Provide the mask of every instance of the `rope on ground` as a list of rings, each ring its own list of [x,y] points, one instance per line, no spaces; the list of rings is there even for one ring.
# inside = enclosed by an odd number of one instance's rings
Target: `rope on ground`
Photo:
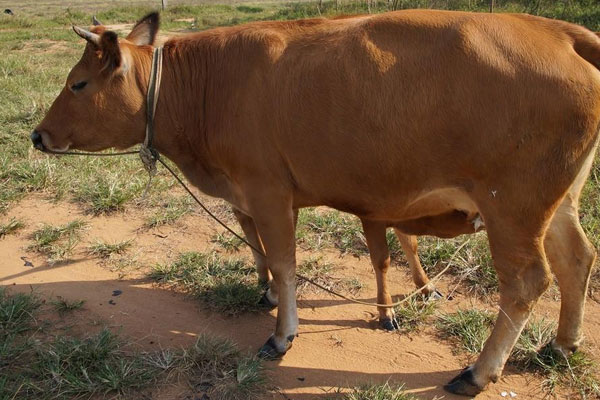
[[[425,285],[417,289],[397,302],[390,304],[384,304],[364,301],[349,297],[331,290],[306,277],[296,273],[297,277],[304,280],[313,285],[333,295],[344,299],[353,303],[369,306],[375,306],[383,308],[394,308],[406,302],[415,296],[421,293],[421,291],[427,287],[430,282],[435,282],[440,279],[443,274],[446,273],[453,264],[454,259],[458,254],[470,241],[470,239],[468,239],[460,245],[450,258],[445,268],[429,281],[429,283]]]

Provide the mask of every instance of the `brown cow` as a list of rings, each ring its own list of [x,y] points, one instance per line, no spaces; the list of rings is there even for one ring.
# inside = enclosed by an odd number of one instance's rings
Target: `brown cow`
[[[600,119],[600,39],[593,33],[577,25],[525,15],[491,14],[413,10],[335,20],[320,19],[283,22],[263,22],[217,29],[170,39],[164,46],[163,76],[155,119],[155,147],[178,165],[190,181],[206,194],[223,198],[254,220],[268,255],[274,281],[270,293],[279,302],[276,330],[260,351],[272,357],[287,352],[298,330],[295,290],[294,208],[321,205],[331,206],[385,226],[462,210],[471,215],[479,213],[485,222],[500,287],[500,311],[493,331],[477,361],[444,387],[454,393],[474,395],[497,378],[534,305],[551,280],[550,267],[555,272],[561,291],[561,313],[554,349],[568,354],[580,344],[586,288],[595,253],[578,222],[578,200],[595,155]],[[89,42],[80,61],[69,74],[66,85],[32,135],[35,146],[43,150],[127,148],[143,141],[146,121],[145,99],[158,20],[154,14],[136,26],[125,40],[100,27],[78,33]]]

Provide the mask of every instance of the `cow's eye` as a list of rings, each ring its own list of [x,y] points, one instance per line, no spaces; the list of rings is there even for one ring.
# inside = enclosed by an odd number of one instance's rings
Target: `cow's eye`
[[[76,91],[83,89],[87,84],[87,82],[85,81],[81,81],[76,83],[71,86],[71,90]]]

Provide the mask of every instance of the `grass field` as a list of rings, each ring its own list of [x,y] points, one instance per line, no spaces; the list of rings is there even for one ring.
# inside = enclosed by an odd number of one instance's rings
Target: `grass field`
[[[28,222],[7,216],[10,210],[34,192],[57,202],[67,202],[84,209],[88,215],[97,217],[143,211],[146,219],[143,230],[169,226],[197,211],[164,170],[159,172],[145,198],[140,198],[148,179],[138,158],[54,158],[32,150],[28,133],[41,120],[82,51],[81,39],[71,31],[71,24],[88,25],[93,14],[106,24],[132,23],[146,12],[157,8],[158,2],[85,1],[81,0],[32,2],[0,0],[0,9],[11,8],[15,16],[0,14],[0,235],[0,241],[26,228]],[[193,347],[165,353],[141,353],[128,346],[129,339],[105,328],[89,336],[71,336],[36,317],[58,312],[63,317],[85,310],[85,302],[43,299],[35,295],[17,295],[0,290],[0,399],[25,398],[70,398],[95,394],[124,396],[169,381],[174,375],[209,382],[206,393],[221,393],[224,400],[262,397],[265,377],[262,364],[227,342],[202,336]],[[490,2],[475,0],[401,0],[356,2],[336,1],[273,3],[228,3],[171,0],[169,8],[162,14],[163,29],[172,32],[194,31],[258,20],[279,20],[374,12],[410,8],[432,8],[488,11]],[[214,252],[186,252],[165,263],[152,266],[147,274],[163,286],[183,291],[217,311],[230,315],[260,310],[255,303],[261,295],[250,260],[237,256],[241,243],[220,232],[212,240],[225,255]],[[543,344],[554,327],[534,321],[522,338],[512,359],[513,366],[543,376],[550,394],[562,385],[587,398],[600,395],[594,360],[579,356],[567,362],[537,355],[537,348]],[[297,237],[300,248],[313,252],[332,251],[363,258],[368,253],[358,218],[322,208],[301,210]],[[404,327],[402,335],[417,332],[433,320],[443,339],[458,344],[464,353],[479,351],[492,322],[485,312],[442,312],[434,305],[417,300],[396,311]],[[484,232],[478,234],[457,255],[451,281],[456,290],[493,305],[498,286]],[[600,32],[600,2],[593,0],[496,0],[495,12],[524,12],[572,21]],[[27,251],[40,253],[51,262],[68,261],[87,228],[85,221],[74,219],[55,225],[35,226]],[[593,244],[600,247],[600,164],[596,162],[585,188],[580,213],[582,223]],[[336,266],[315,256],[300,265],[301,272],[326,285],[352,294],[359,293],[363,284],[356,279],[335,277]],[[449,240],[420,238],[418,252],[429,275],[442,269],[465,237]],[[85,250],[103,262],[115,266],[137,247],[134,241],[117,242],[96,241]],[[347,399],[413,399],[400,388],[386,384],[357,387],[337,394]],[[395,264],[407,264],[394,236],[388,237]],[[600,287],[600,274],[593,274],[589,295],[594,300]],[[218,204],[222,215],[233,221],[226,208]]]
[[[228,341],[201,335],[191,348],[148,353],[136,351],[118,335],[105,328],[85,337],[73,337],[61,327],[70,314],[84,306],[84,301],[69,302],[61,300],[51,302],[53,310],[43,304],[43,299],[35,294],[23,294],[11,295],[0,289],[0,399],[69,399],[87,397],[96,394],[122,393],[126,399],[139,396],[139,390],[176,375],[192,380],[202,377],[211,396],[214,392],[224,394],[223,399],[241,400],[255,397],[265,391],[265,379],[262,363],[254,357],[242,354]],[[61,324],[48,321],[54,311],[61,315]]]

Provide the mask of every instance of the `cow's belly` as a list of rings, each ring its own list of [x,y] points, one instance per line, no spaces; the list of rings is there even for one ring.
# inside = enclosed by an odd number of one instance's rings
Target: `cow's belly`
[[[379,196],[373,191],[369,191],[367,196],[364,192],[358,192],[363,196],[349,196],[350,201],[343,201],[339,200],[310,202],[305,204],[296,204],[296,207],[323,205],[354,214],[362,218],[371,220],[386,221],[390,223],[440,215],[459,211],[463,213],[470,219],[474,218],[479,214],[479,210],[467,192],[458,188],[445,188],[426,191],[421,191],[416,194],[412,194],[402,191],[391,194],[389,192],[383,193]]]
[[[422,217],[415,219],[395,222],[388,224],[406,234],[415,235],[429,235],[444,238],[452,238],[464,234],[474,233],[484,228],[483,222],[479,214],[474,218],[469,217],[464,211],[454,210],[453,211],[433,216]]]
[[[445,238],[451,238],[463,234],[473,233],[485,228],[483,220],[475,204],[464,190],[453,188],[444,188],[422,193],[407,204],[401,211],[400,216],[395,216],[387,220],[389,226],[397,228],[406,234],[417,235],[430,235]]]
[[[408,202],[401,210],[400,215],[394,217],[394,219],[401,220],[406,220],[438,215],[448,213],[457,210],[465,213],[468,218],[474,218],[479,212],[475,204],[466,191],[456,188],[442,188],[420,193],[418,196]]]

